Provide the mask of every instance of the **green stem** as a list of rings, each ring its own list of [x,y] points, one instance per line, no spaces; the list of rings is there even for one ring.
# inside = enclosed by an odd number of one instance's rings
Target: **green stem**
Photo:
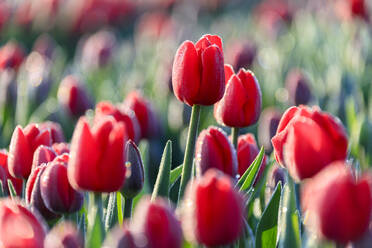
[[[107,211],[105,219],[105,228],[106,232],[111,228],[113,216],[114,214],[116,199],[116,192],[112,192],[114,193],[110,193],[109,198],[108,204],[107,207]]]
[[[231,130],[231,136],[233,145],[236,150],[237,148],[238,139],[239,133],[239,127],[232,127]]]
[[[194,154],[195,145],[198,128],[200,114],[201,106],[199,105],[193,105],[192,109],[191,118],[189,123],[189,127],[186,146],[183,163],[183,167],[181,180],[178,198],[178,202],[182,198],[187,184],[192,174],[192,166]]]
[[[124,216],[125,220],[127,218],[131,218],[132,211],[133,199],[131,198],[125,198],[124,209]]]

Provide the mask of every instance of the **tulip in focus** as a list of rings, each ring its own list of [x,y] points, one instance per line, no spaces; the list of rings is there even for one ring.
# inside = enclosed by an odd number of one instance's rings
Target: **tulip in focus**
[[[223,55],[222,42],[221,38],[216,35],[205,35],[196,43],[189,41],[183,42],[177,51],[174,59],[172,75],[172,84],[175,95],[181,101],[191,106],[195,104],[204,105],[212,105],[222,98],[225,88],[224,59]]]
[[[32,212],[18,201],[10,198],[5,198],[0,201],[0,243],[1,247],[5,247],[22,248],[26,247],[29,248],[42,248],[44,240],[46,233],[46,226],[42,219],[38,215],[37,213]]]
[[[276,135],[272,138],[272,142],[276,159],[279,164],[287,168],[291,176],[297,181],[314,176],[318,172],[332,162],[338,160],[345,160],[347,156],[347,152],[348,142],[346,132],[340,120],[328,113],[322,111],[317,107],[299,106],[301,107],[291,107],[284,113],[279,124]]]
[[[367,231],[370,220],[372,207],[371,190],[371,175],[362,176],[359,180],[352,175],[350,166],[341,161],[337,161],[329,165],[306,183],[301,196],[302,202],[302,206],[307,216],[307,220],[305,223],[310,229],[316,232],[326,239],[332,240],[338,243],[345,244],[350,241],[354,241],[358,239]]]
[[[195,164],[197,169],[203,174],[210,168],[215,168],[227,174],[234,178],[236,177],[238,170],[238,164],[236,152],[233,146],[225,133],[222,129],[215,127],[209,127],[208,129],[204,130],[200,133],[198,138],[196,142],[195,155]]]
[[[70,183],[75,189],[99,192],[113,192],[120,189],[124,182],[126,169],[125,164],[124,146],[127,139],[125,127],[122,123],[116,121],[111,117],[107,117],[103,118],[91,127],[83,116],[78,122],[73,135],[71,143],[71,148],[70,157],[68,165],[68,178]]]
[[[84,247],[84,244],[83,239],[81,235],[73,223],[69,222],[61,222],[52,229],[46,236],[44,242],[44,247],[47,248],[82,248]]]
[[[218,123],[231,127],[246,127],[255,124],[258,120],[261,111],[262,99],[260,87],[255,76],[251,71],[247,71],[241,68],[237,74],[234,73],[233,68],[229,65],[225,65],[226,89],[222,99],[217,103],[215,104],[214,115]]]
[[[242,197],[235,188],[230,178],[222,173],[214,169],[210,169],[201,177],[189,183],[183,203],[182,210],[182,224],[185,236],[189,241],[196,242],[209,246],[218,246],[230,244],[238,238],[243,230],[243,218],[244,220],[243,206],[244,202]]]
[[[102,248],[136,248],[139,246],[136,246],[132,233],[128,230],[126,226],[121,227],[117,226],[107,234],[107,236],[103,244]]]

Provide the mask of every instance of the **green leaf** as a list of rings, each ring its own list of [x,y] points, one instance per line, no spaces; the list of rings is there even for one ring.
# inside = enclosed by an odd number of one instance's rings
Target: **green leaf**
[[[256,229],[255,242],[255,247],[258,248],[264,247],[265,248],[276,248],[277,239],[278,221],[280,203],[281,195],[281,183],[279,183],[276,188],[265,210],[264,211]]]
[[[0,182],[0,198],[4,197],[5,195],[5,193],[3,189],[3,184],[1,180]]]
[[[260,168],[264,155],[264,150],[262,146],[261,149],[255,160],[252,163],[243,175],[241,179],[239,180],[237,185],[240,185],[241,181],[244,180],[240,188],[240,191],[245,191],[249,190],[252,186],[256,178]],[[251,168],[250,170],[248,169]]]
[[[168,197],[169,188],[170,176],[171,165],[172,159],[171,160],[172,154],[172,142],[169,140],[166,145],[163,153],[156,182],[154,188],[151,199],[153,200],[158,196]]]
[[[118,195],[116,197],[117,201],[118,221],[120,226],[122,226],[123,222],[123,205],[122,196],[120,192],[115,193]]]
[[[105,221],[105,231],[107,232],[112,226],[114,221],[113,220],[115,214],[114,209],[115,211],[116,196],[116,192],[114,192],[109,194],[109,198],[106,212]]]
[[[94,248],[100,248],[103,240],[103,227],[101,219],[99,214],[96,214],[94,219],[94,223],[92,228],[89,233],[88,231],[87,243],[87,247]]]
[[[12,180],[8,179],[8,185],[10,196],[13,198],[17,196],[17,194],[12,182],[10,181]]]
[[[181,175],[183,167],[183,164],[180,165],[172,170],[171,169],[170,176],[170,189],[173,185]]]

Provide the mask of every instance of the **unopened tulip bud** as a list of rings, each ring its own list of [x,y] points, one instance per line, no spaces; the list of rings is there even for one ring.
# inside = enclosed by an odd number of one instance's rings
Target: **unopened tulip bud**
[[[83,248],[84,246],[83,239],[81,235],[73,223],[67,222],[61,222],[52,229],[46,236],[44,242],[44,247],[47,248]]]
[[[274,163],[267,175],[267,182],[265,190],[265,199],[267,203],[268,203],[272,195],[273,194],[278,183],[281,182],[282,188],[286,182],[286,174],[285,169],[281,167],[276,163]]]
[[[53,145],[55,143],[57,143],[65,142],[65,139],[61,125],[59,123],[50,121],[48,121],[46,122],[40,123],[39,125],[42,130],[49,129],[51,133],[52,141]]]
[[[3,69],[11,68],[17,70],[23,61],[24,59],[24,53],[23,48],[19,46],[16,42],[9,42],[0,48],[0,70],[5,70]]]
[[[241,43],[240,42],[235,44],[234,45],[231,50],[230,56],[230,60],[233,66],[234,70],[238,71],[240,68],[244,68],[249,69],[251,68],[257,53],[257,49],[256,45],[252,42],[248,40],[247,42]]]
[[[264,146],[265,151],[269,154],[271,153],[273,149],[271,141],[272,138],[276,133],[281,117],[281,113],[277,110],[273,108],[266,108],[262,113],[259,121],[258,128],[258,140],[260,145]]]
[[[295,105],[308,104],[310,101],[312,97],[311,91],[308,80],[303,73],[298,69],[292,69],[294,70],[290,71],[287,77],[286,82],[286,88],[288,92],[290,104]]]
[[[132,233],[124,226],[122,227],[116,227],[111,231],[108,234],[103,244],[102,248],[140,248],[140,246],[136,246]]]

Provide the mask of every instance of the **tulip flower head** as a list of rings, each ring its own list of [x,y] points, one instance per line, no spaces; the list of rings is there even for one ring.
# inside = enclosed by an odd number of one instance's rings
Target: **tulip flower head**
[[[8,179],[10,179],[13,185],[18,196],[20,196],[22,192],[23,184],[23,180],[19,178],[14,177],[9,173],[7,159],[8,161],[8,155],[6,151],[7,150],[0,150],[0,179],[3,185],[3,189],[4,193],[9,194],[10,193],[8,185]]]
[[[133,235],[132,234],[126,226],[121,227],[118,226],[109,232],[103,244],[102,248],[136,248],[139,247],[135,244]]]
[[[69,222],[61,222],[52,229],[46,236],[44,242],[44,247],[53,248],[59,248],[63,247],[70,248],[83,248],[84,246],[83,238],[73,223]]]

